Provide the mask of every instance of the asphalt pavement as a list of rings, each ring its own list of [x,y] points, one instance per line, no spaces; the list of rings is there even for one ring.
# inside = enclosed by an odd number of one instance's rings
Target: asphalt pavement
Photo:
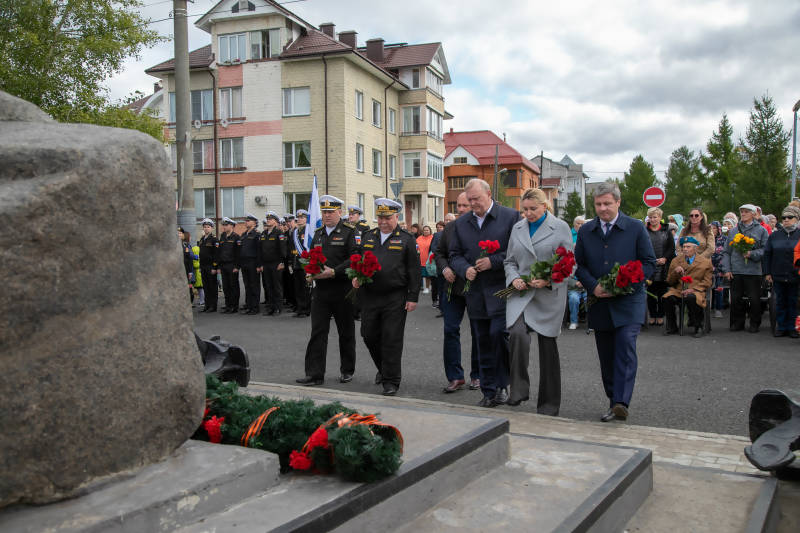
[[[712,319],[712,331],[703,338],[663,336],[660,328],[644,329],[638,339],[638,373],[628,420],[632,424],[747,436],[749,400],[764,388],[778,389],[800,400],[800,339],[772,338],[766,312],[760,333],[729,332],[727,311],[723,319]],[[295,318],[289,311],[277,316],[201,313],[194,309],[194,328],[203,339],[216,335],[244,348],[250,356],[253,381],[290,384],[303,375],[303,361],[311,325],[310,318]],[[435,317],[439,310],[432,307],[430,296],[420,294],[420,306],[407,317],[403,357],[403,378],[398,395],[414,398],[474,405],[481,399],[480,391],[465,390],[450,394],[441,392],[446,382],[442,361],[443,319]],[[562,402],[560,416],[578,420],[597,421],[607,408],[593,336],[582,323],[578,330],[563,330],[558,340],[562,377]],[[327,355],[327,370],[324,387],[343,391],[343,401],[348,391],[380,394],[382,388],[373,383],[376,370],[360,335],[360,322],[356,321],[357,353],[356,373],[351,383],[339,384],[338,337],[332,320]],[[538,359],[536,343],[532,338],[530,368],[532,401],[516,407],[503,406],[495,409],[535,412],[538,380]],[[468,322],[465,318],[462,328],[462,360],[468,373],[470,341]]]

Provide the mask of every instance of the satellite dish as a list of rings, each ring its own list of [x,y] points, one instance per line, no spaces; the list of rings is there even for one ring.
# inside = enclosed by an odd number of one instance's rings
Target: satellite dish
[[[223,128],[227,128],[227,127],[229,123],[227,119],[224,118],[220,120],[220,124]]]
[[[201,120],[195,120],[193,123],[194,127],[199,129],[202,125],[202,124]]]

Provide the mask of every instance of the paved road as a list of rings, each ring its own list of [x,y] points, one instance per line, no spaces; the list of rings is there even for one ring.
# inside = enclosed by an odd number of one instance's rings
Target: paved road
[[[747,436],[747,415],[751,397],[763,388],[776,388],[800,399],[800,340],[772,337],[767,326],[758,334],[728,332],[728,316],[723,319],[712,319],[712,332],[704,338],[662,336],[660,329],[644,330],[638,341],[639,367],[629,420],[633,424]],[[294,379],[303,375],[303,359],[310,329],[310,318],[298,319],[287,313],[274,317],[198,313],[195,309],[195,329],[204,339],[216,334],[244,347],[251,357],[252,380],[294,384]],[[475,405],[480,399],[480,391],[463,391],[452,394],[441,393],[445,380],[442,362],[442,323],[427,294],[421,296],[420,306],[409,315],[406,326],[401,396]],[[582,330],[570,331],[565,329],[558,340],[562,367],[562,396],[561,417],[595,421],[604,412],[607,402],[603,392],[593,336]],[[338,343],[335,324],[331,322],[325,387],[346,391],[379,393],[382,388],[373,384],[375,369],[360,335],[360,322],[356,322],[357,343],[357,366],[354,380],[348,384],[338,383]],[[534,340],[531,360],[532,398],[536,395],[538,359]],[[466,319],[462,329],[463,360],[467,365],[470,339]],[[514,408],[500,408],[535,412],[535,400]]]

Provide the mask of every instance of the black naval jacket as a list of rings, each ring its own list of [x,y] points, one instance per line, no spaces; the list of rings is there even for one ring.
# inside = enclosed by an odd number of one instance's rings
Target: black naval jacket
[[[304,225],[302,229],[298,226],[287,234],[289,254],[289,262],[292,267],[293,271],[302,270],[302,266],[299,261],[302,251],[297,249],[294,240],[294,233],[297,232],[297,237],[302,246],[304,243],[305,232],[309,225]]]
[[[219,241],[219,249],[218,262],[221,264],[228,263],[232,263],[234,267],[238,269],[239,267],[240,236],[235,232],[231,232],[231,234],[227,236],[224,232],[220,234]]]
[[[374,274],[372,283],[367,284],[362,287],[371,297],[377,293],[386,292],[402,289],[407,289],[406,301],[416,303],[421,286],[421,275],[420,260],[415,239],[410,233],[398,228],[381,244],[381,235],[378,227],[363,233],[361,247],[363,252],[370,251],[376,256],[382,268]]]
[[[218,264],[219,246],[217,238],[211,233],[203,236],[197,242],[199,249],[199,257],[200,267],[216,269]]]
[[[323,253],[326,258],[326,265],[335,271],[335,278],[314,280],[317,288],[323,289],[334,286],[338,287],[350,284],[346,271],[350,264],[350,257],[358,251],[355,239],[356,231],[353,225],[340,220],[329,236],[324,225],[316,230],[313,237],[311,247],[322,246]]]
[[[260,255],[259,248],[259,242],[260,234],[256,229],[252,229],[243,233],[240,238],[240,250],[239,252],[240,264],[242,259],[254,259],[258,261]]]
[[[360,232],[363,234],[364,233],[368,231],[369,231],[370,227],[364,222],[363,221],[359,221],[359,222],[355,224],[355,228]]]
[[[276,226],[271,232],[265,229],[261,234],[259,239],[260,251],[259,266],[275,266],[283,261],[287,254],[287,235]]]

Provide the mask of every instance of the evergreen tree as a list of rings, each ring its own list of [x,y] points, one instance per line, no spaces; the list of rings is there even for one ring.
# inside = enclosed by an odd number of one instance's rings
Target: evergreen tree
[[[563,210],[563,218],[570,226],[576,217],[584,214],[584,209],[582,205],[579,193],[575,192],[568,193],[567,201]]]
[[[789,133],[784,130],[782,121],[778,115],[771,96],[765,95],[758,99],[754,99],[754,106],[750,114],[749,124],[745,133],[745,138],[740,141],[744,162],[744,168],[737,189],[741,190],[746,201],[761,206],[764,213],[778,213],[789,201],[788,183],[790,172],[787,165]]]
[[[586,220],[590,220],[596,216],[596,213],[594,205],[594,192],[586,192],[586,205],[585,214]]]
[[[678,213],[686,215],[690,209],[701,204],[698,186],[700,182],[700,171],[699,160],[695,157],[694,152],[684,145],[672,152],[666,175],[665,192],[667,197],[661,209],[668,213]]]
[[[619,185],[621,193],[621,209],[628,215],[638,218],[642,218],[646,212],[646,207],[643,202],[643,193],[649,187],[655,185],[656,179],[652,164],[646,161],[641,154],[635,157],[632,161],[628,172],[625,173],[623,180]]]
[[[734,198],[735,186],[741,167],[741,160],[734,144],[733,137],[733,129],[726,114],[723,114],[717,130],[712,135],[706,146],[707,154],[700,154],[700,161],[704,171],[704,176],[698,186],[698,191],[706,211],[716,217],[720,217],[727,211],[735,210],[741,203]]]

